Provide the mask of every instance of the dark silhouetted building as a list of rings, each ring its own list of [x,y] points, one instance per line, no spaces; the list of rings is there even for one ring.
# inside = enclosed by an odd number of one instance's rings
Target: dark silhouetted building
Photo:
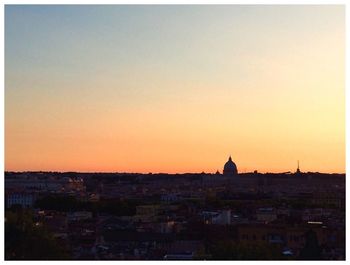
[[[231,156],[230,156],[228,161],[225,163],[223,171],[223,174],[227,176],[230,175],[237,175],[238,173],[236,165],[232,160]]]

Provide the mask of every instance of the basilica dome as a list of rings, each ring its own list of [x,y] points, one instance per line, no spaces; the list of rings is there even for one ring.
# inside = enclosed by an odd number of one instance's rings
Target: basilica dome
[[[223,173],[225,175],[234,175],[238,174],[238,173],[236,165],[232,160],[231,156],[230,156],[228,161],[225,163]]]

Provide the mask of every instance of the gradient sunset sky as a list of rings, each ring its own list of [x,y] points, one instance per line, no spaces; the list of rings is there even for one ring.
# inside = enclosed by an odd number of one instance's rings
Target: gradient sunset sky
[[[152,6],[7,6],[5,8],[5,171],[41,170],[68,171],[168,172],[172,173],[221,171],[230,154],[237,165],[239,172],[257,171],[264,172],[295,171],[299,159],[302,171],[345,172],[345,6],[340,6]]]

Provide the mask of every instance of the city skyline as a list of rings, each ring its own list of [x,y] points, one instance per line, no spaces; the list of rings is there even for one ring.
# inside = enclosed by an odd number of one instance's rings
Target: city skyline
[[[6,5],[5,10],[5,171],[52,171],[168,173],[204,172],[213,173],[217,170],[222,171],[222,166],[230,154],[237,165],[239,172],[278,172],[295,171],[299,159],[301,171],[345,173],[345,6],[73,6],[16,6]]]
[[[43,173],[47,172],[68,173],[72,172],[81,173],[110,173],[115,174],[113,173],[130,174],[171,174],[169,175],[176,174],[219,174],[225,174],[225,167],[221,167],[222,168],[217,167],[219,168],[215,171],[207,172],[202,171],[200,172],[189,172],[191,171],[185,172],[143,172],[123,171],[125,172],[117,171],[65,171],[43,170],[33,170],[11,171],[12,170],[6,171],[5,172],[43,172]],[[252,171],[248,171],[244,168],[239,170],[236,169],[238,174],[251,173],[267,173],[278,174],[293,173],[297,174],[302,173],[323,173],[325,172],[320,172],[302,171],[300,168],[300,162],[298,159],[296,169],[289,170],[284,172],[261,172],[257,170]],[[345,174],[345,172],[332,172],[335,174]],[[228,161],[232,161],[231,154],[228,159]]]

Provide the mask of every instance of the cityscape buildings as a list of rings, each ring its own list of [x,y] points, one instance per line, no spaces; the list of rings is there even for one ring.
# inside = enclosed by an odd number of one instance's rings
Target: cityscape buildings
[[[302,172],[298,167],[295,173],[238,173],[236,165],[230,156],[224,166],[223,173],[173,174],[87,173],[69,172],[5,172],[6,216],[5,224],[6,230],[5,243],[6,259],[59,259],[92,260],[218,260],[224,259],[241,260],[268,260],[273,259],[286,260],[315,259],[320,260],[345,259],[345,175]],[[48,256],[38,250],[29,253],[20,247],[26,239],[17,239],[13,231],[17,225],[10,219],[21,213],[26,213],[34,228],[46,230],[52,239],[50,246],[56,249]]]

